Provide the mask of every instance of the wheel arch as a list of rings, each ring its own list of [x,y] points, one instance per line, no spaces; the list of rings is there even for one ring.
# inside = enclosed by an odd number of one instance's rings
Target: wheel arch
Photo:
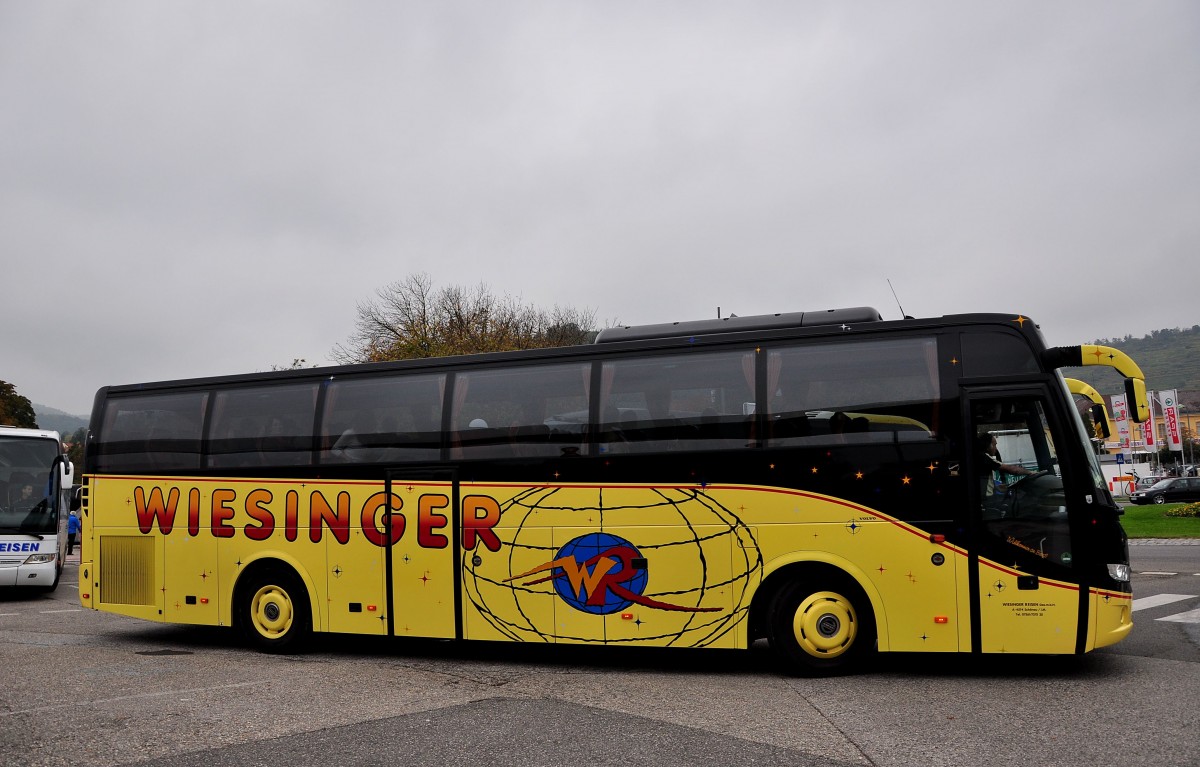
[[[809,551],[778,558],[764,566],[764,575],[752,598],[750,611],[748,641],[767,636],[771,604],[776,594],[788,584],[800,581],[817,585],[821,584],[847,587],[854,590],[869,604],[878,651],[885,653],[889,648],[886,614],[883,601],[874,585],[862,570],[847,560],[827,552]]]
[[[293,558],[282,552],[264,552],[243,563],[233,585],[230,596],[222,607],[222,617],[226,625],[238,628],[237,607],[242,590],[259,574],[273,572],[283,572],[296,577],[303,585],[307,597],[312,631],[316,632],[323,631],[326,624],[325,603],[317,599],[315,587],[306,568]]]

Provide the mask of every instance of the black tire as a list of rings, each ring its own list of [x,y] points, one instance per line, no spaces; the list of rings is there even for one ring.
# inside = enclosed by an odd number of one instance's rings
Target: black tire
[[[56,568],[56,575],[51,585],[41,587],[42,592],[47,593],[51,593],[55,592],[60,582],[63,571],[63,565],[60,558],[60,562]]]
[[[1158,494],[1153,497],[1153,503],[1161,505],[1165,503],[1165,498],[1162,494]]]
[[[253,572],[239,588],[239,598],[236,605],[237,617],[242,632],[249,643],[261,651],[272,653],[296,652],[304,645],[311,633],[311,611],[307,592],[301,580],[292,572],[282,568]]]
[[[859,590],[848,583],[836,583],[818,586],[802,582],[794,582],[783,587],[774,598],[770,613],[770,644],[789,673],[816,676],[848,672],[861,666],[876,647],[873,613]]]

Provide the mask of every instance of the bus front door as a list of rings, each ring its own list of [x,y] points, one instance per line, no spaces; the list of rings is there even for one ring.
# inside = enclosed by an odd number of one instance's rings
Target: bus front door
[[[456,522],[459,499],[457,473],[442,466],[389,472],[386,479],[386,498],[391,498],[391,506],[380,515],[380,529],[393,531],[391,537],[394,542],[386,548],[385,567],[389,610],[386,616],[389,635],[434,638],[456,638],[459,634],[456,597],[460,555],[459,527]]]
[[[973,453],[971,462],[973,522],[972,573],[972,647],[983,653],[1039,653],[1062,654],[1075,652],[1079,634],[1080,590],[1073,566],[1072,534],[1054,436],[1062,432],[1051,428],[1045,392],[1034,389],[1017,393],[982,393],[967,398]]]

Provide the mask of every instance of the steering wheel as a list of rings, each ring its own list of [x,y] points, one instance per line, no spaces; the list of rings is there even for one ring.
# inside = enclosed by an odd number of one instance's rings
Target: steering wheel
[[[1030,474],[1021,476],[1021,477],[1009,485],[1010,489],[1014,488],[1023,483],[1037,479],[1050,473],[1048,470],[1040,470]]]
[[[1020,515],[1019,510],[1020,505],[1017,498],[1018,492],[1023,493],[1028,492],[1028,488],[1026,488],[1024,483],[1049,474],[1050,472],[1046,470],[1041,470],[1031,474],[1022,476],[1013,482],[1008,487],[1007,494],[1011,502],[1009,515],[1014,518]]]

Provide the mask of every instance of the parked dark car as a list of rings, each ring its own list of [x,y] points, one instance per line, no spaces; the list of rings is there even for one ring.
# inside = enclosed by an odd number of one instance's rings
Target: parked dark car
[[[1140,490],[1145,490],[1163,480],[1164,476],[1150,476],[1146,477],[1139,477],[1136,482],[1135,491]]]
[[[1166,478],[1144,490],[1138,490],[1130,496],[1130,501],[1135,504],[1166,503],[1200,501],[1200,478]]]

